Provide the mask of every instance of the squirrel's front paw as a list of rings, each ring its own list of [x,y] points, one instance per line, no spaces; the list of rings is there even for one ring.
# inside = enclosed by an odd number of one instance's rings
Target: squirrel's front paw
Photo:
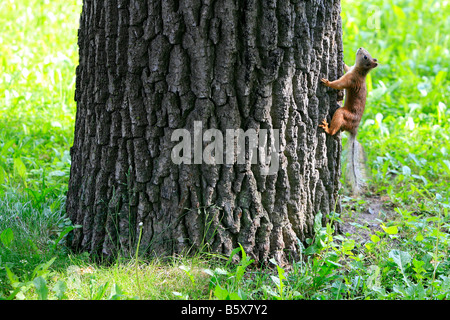
[[[322,124],[319,124],[319,127],[323,128],[325,132],[329,133],[329,127],[327,122],[325,118],[322,122]]]
[[[326,85],[328,85],[330,81],[328,79],[322,78],[321,81],[323,83]]]

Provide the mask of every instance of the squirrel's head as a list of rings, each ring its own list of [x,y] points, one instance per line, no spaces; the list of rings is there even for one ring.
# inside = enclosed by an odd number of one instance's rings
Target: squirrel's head
[[[359,67],[368,70],[370,70],[378,66],[378,64],[377,59],[374,59],[367,50],[363,48],[359,48],[356,53],[356,60],[355,64]]]

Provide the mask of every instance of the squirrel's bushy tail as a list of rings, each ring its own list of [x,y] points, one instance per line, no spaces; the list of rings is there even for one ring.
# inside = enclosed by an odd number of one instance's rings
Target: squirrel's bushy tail
[[[367,184],[368,173],[366,165],[366,156],[364,150],[362,146],[356,139],[356,135],[350,133],[347,143],[346,162],[346,172],[345,176],[348,183],[351,189],[352,193],[356,195],[361,193],[367,188]]]

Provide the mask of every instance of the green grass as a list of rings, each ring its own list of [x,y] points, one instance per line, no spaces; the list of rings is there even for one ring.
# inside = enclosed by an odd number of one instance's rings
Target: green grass
[[[54,1],[20,0],[0,1],[0,43],[2,50],[0,57],[0,203],[0,297],[19,299],[202,299],[448,299],[450,294],[449,225],[450,137],[450,34],[450,6],[448,2],[425,0],[380,1],[372,0],[356,4],[347,0],[342,1],[342,14],[345,62],[352,65],[356,49],[363,46],[380,62],[380,66],[372,71],[368,79],[369,98],[358,136],[368,155],[368,164],[371,172],[370,193],[359,198],[342,197],[343,214],[332,218],[338,221],[346,217],[356,221],[371,201],[370,194],[382,196],[385,204],[382,209],[389,218],[379,229],[370,230],[367,241],[354,241],[350,234],[335,235],[331,226],[315,225],[316,235],[302,256],[289,270],[271,264],[272,268],[254,269],[242,251],[240,264],[234,266],[226,258],[204,254],[193,257],[171,257],[165,260],[144,261],[137,257],[119,257],[110,265],[97,264],[86,254],[75,255],[64,248],[65,233],[73,227],[63,214],[70,164],[69,148],[72,144],[75,111],[74,94],[74,76],[77,63],[77,30],[82,0]],[[354,222],[356,228],[369,229]]]
[[[359,133],[359,138],[365,146],[372,172],[373,180],[372,184],[376,191],[387,193],[396,204],[419,206],[424,202],[431,200],[438,193],[448,201],[450,194],[448,183],[450,179],[450,104],[450,36],[446,30],[450,30],[450,4],[439,1],[372,1],[364,2],[357,6],[344,2],[342,11],[345,60],[350,64],[358,47],[363,46],[380,61],[380,66],[371,73],[368,80],[369,92],[368,102]]]
[[[72,145],[75,107],[74,99],[75,69],[77,62],[77,27],[81,1],[14,1],[6,0],[0,2],[0,24],[2,28],[0,35],[0,43],[3,51],[0,57],[0,116],[2,123],[0,130],[0,182],[2,186],[0,194],[6,190],[18,188],[34,197],[33,192],[25,189],[29,188],[34,191],[46,191],[46,196],[59,196],[66,188],[70,163],[69,146]]]

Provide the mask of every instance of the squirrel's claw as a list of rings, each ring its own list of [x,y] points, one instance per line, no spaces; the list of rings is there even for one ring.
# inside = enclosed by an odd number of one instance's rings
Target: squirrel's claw
[[[325,118],[322,122],[322,124],[319,124],[319,127],[323,128],[325,131],[326,132],[328,133],[329,127],[328,128],[328,124]]]

